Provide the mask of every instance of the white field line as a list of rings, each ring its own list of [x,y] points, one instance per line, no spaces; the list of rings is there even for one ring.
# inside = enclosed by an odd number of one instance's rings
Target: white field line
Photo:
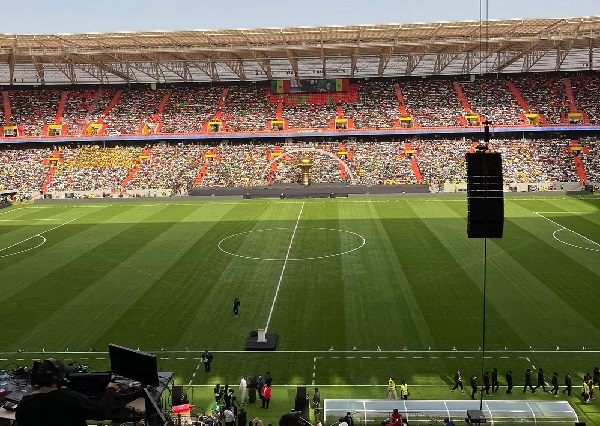
[[[349,354],[434,354],[452,354],[453,356],[457,354],[481,354],[481,351],[474,350],[470,351],[436,350],[402,350],[378,351],[374,350],[370,351],[365,350],[357,351],[303,350],[277,350],[277,353],[284,354],[331,354],[333,359],[336,355]],[[486,350],[486,354],[528,354],[532,356],[536,354],[600,354],[600,350],[562,350],[558,351],[554,350]],[[29,355],[40,354],[65,354],[90,355],[108,354],[108,351],[76,351],[72,350],[62,351],[45,350],[33,351],[28,351],[20,350],[18,351],[0,351],[1,355],[12,354],[25,354]],[[190,354],[192,357],[195,354],[202,354],[204,350],[159,350],[143,349],[144,352],[163,354]],[[216,353],[227,354],[225,353],[256,355],[256,352],[241,350],[213,350],[212,353]],[[201,359],[196,357],[193,359]]]
[[[557,241],[566,245],[576,248],[584,249],[586,250],[600,252],[600,248],[598,249],[578,246],[564,241],[558,238],[556,234],[561,231],[567,231],[572,233],[594,245],[600,247],[600,244],[572,230],[549,218],[543,215],[546,214],[556,214],[560,213],[565,214],[585,214],[585,212],[532,212],[536,215],[543,218],[559,227],[559,229],[553,232],[552,237]]]
[[[302,213],[304,208],[305,202],[303,202],[299,213],[297,219],[290,241],[284,261],[284,262],[275,293],[266,324],[265,329],[265,334],[268,330],[268,329],[272,315],[277,298],[283,278],[286,268],[291,250],[292,246]]]
[[[42,235],[44,234],[73,222],[77,218],[73,218],[65,222],[42,232],[36,234],[23,240],[6,247],[0,249],[0,252],[7,250],[30,240],[34,238],[41,238],[42,242],[33,247],[23,250],[7,254],[1,255],[0,254],[0,258],[8,257],[19,254],[38,248],[46,242],[46,238]]]

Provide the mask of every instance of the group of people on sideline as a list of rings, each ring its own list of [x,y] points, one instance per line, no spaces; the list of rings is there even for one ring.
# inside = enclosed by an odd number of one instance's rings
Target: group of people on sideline
[[[559,376],[557,372],[554,372],[548,384],[543,368],[539,367],[537,370],[537,377],[536,384],[534,387],[532,375],[534,374],[531,368],[526,369],[524,378],[523,393],[526,393],[528,388],[534,395],[539,388],[544,392],[550,393],[555,397],[559,397]],[[498,369],[494,368],[491,372],[484,372],[481,388],[479,386],[476,374],[470,376],[471,399],[475,399],[475,395],[478,391],[485,392],[486,396],[497,393],[500,387],[500,383],[498,379]],[[594,398],[594,390],[600,386],[600,367],[595,367],[592,374],[586,373],[583,379],[581,396],[584,403],[587,403]],[[454,386],[448,391],[452,393],[456,390],[460,389],[461,393],[465,395],[464,385],[461,371],[457,369],[453,376]],[[564,377],[562,393],[568,396],[572,396],[573,385],[571,373],[567,372]],[[513,386],[514,388],[512,370],[508,370],[505,375],[506,394],[512,394]]]
[[[388,384],[388,399],[398,399],[398,393],[396,389],[397,387],[394,377],[390,377]],[[409,395],[408,386],[404,380],[402,380],[399,386],[400,394],[400,399],[407,400]]]

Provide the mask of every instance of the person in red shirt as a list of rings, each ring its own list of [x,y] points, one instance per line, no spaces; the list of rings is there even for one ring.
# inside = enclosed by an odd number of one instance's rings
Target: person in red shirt
[[[402,423],[402,416],[399,412],[398,409],[394,409],[392,414],[391,417],[391,425],[401,425]]]
[[[264,384],[261,390],[262,400],[262,404],[261,408],[264,408],[268,410],[271,397],[271,386],[268,384]]]

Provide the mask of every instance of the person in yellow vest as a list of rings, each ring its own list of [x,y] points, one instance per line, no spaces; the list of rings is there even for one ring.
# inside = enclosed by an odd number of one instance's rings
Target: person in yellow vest
[[[404,382],[406,381],[402,381],[400,385],[400,391],[401,399],[406,400],[408,399],[409,392],[408,391],[408,385]]]
[[[388,399],[398,399],[397,393],[396,390],[396,385],[393,377],[391,377],[389,378],[388,387]]]

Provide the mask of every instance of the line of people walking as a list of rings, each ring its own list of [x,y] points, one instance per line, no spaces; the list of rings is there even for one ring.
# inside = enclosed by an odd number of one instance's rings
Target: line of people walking
[[[551,393],[555,397],[559,397],[559,376],[557,372],[554,372],[550,381],[550,385],[546,380],[544,371],[541,367],[537,369],[537,379],[535,387],[533,384],[533,371],[529,368],[526,369],[524,378],[523,393],[526,393],[528,388],[534,395],[540,387],[543,392]],[[485,372],[482,379],[482,385],[480,388],[475,374],[471,375],[469,382],[471,389],[470,397],[475,400],[475,395],[478,391],[485,392],[486,396],[497,393],[500,387],[498,376],[498,369],[494,368],[491,373]],[[592,374],[586,374],[583,379],[581,396],[584,403],[587,403],[594,398],[594,390],[600,386],[600,367],[595,367]],[[456,390],[460,389],[461,393],[465,395],[464,385],[461,371],[457,369],[453,376],[454,386],[448,391],[452,393]],[[569,371],[564,377],[563,382],[564,386],[562,393],[568,396],[572,396],[573,387],[571,374]],[[512,370],[508,370],[505,375],[506,394],[511,394],[514,386]],[[547,390],[547,386],[552,388]]]

